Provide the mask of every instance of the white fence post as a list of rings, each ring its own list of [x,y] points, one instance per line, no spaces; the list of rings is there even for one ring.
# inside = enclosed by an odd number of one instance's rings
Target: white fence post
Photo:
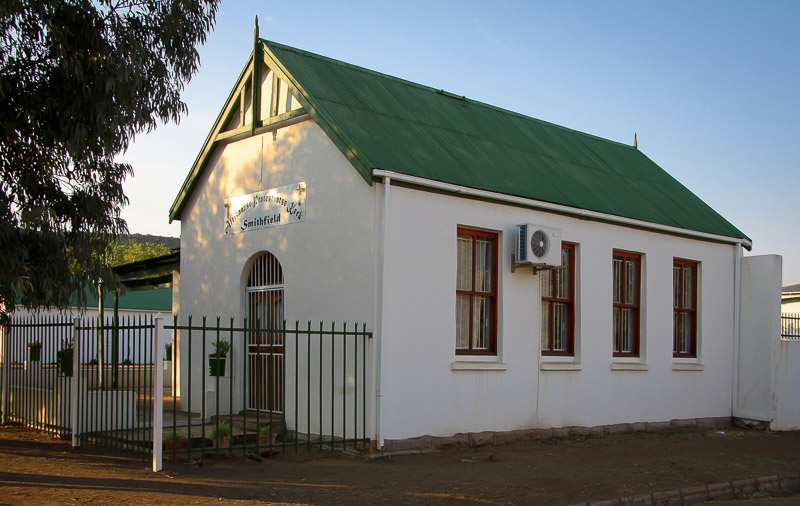
[[[153,400],[154,404],[153,415],[153,471],[157,472],[162,469],[163,455],[163,446],[162,442],[163,434],[163,370],[164,348],[163,340],[164,322],[164,316],[159,312],[155,317],[155,333],[153,341],[153,365],[152,370]]]
[[[78,377],[81,372],[80,367],[80,318],[76,316],[73,320],[73,333],[72,337],[73,351],[72,376],[70,384],[71,390],[71,402],[70,400],[71,419],[72,447],[75,448],[80,445],[78,430],[79,430],[78,423],[79,418],[78,407]]]

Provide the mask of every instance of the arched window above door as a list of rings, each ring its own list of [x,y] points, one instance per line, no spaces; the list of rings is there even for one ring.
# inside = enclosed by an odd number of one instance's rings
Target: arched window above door
[[[250,270],[246,287],[248,291],[256,291],[268,288],[282,287],[284,283],[282,267],[276,257],[269,252],[261,252],[253,263]]]

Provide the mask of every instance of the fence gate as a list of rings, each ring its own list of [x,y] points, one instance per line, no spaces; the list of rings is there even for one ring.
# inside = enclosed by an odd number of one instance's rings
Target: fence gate
[[[144,454],[152,453],[152,424],[154,392],[152,386],[155,325],[152,317],[136,317],[122,318],[116,323],[111,317],[101,321],[96,317],[73,318],[69,315],[12,316],[3,357],[5,404],[5,420],[66,437],[71,435],[82,444],[87,443]]]
[[[81,364],[81,373],[78,377],[78,434],[81,441],[100,445],[114,449],[122,449],[139,453],[148,454],[152,452],[152,419],[154,395],[152,382],[153,372],[153,347],[155,328],[153,317],[122,318],[116,326],[110,317],[102,322],[96,318],[84,319],[76,328],[76,342]]]

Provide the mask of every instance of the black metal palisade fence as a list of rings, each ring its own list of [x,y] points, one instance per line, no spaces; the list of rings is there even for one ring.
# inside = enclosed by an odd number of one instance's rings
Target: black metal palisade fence
[[[781,338],[784,340],[800,340],[800,314],[781,313]]]
[[[165,428],[166,455],[175,458],[201,459],[222,454],[269,455],[290,450],[295,452],[327,449],[360,450],[368,447],[367,372],[372,334],[366,330],[366,324],[301,324],[296,320],[292,328],[284,321],[278,325],[264,326],[258,321],[237,326],[233,318],[223,323],[219,316],[211,324],[205,316],[199,324],[190,317],[181,325],[176,316],[173,323],[165,327],[176,344],[172,382],[175,387],[166,405]],[[220,347],[226,349],[223,361],[216,355]]]
[[[259,322],[237,326],[232,318],[224,325],[220,317],[210,324],[205,316],[198,325],[189,316],[183,325],[175,318],[170,326],[160,317],[130,316],[117,319],[62,315],[12,315],[10,323],[2,332],[0,362],[0,411],[3,423],[16,423],[71,439],[74,447],[87,442],[152,458],[154,469],[160,469],[163,451],[174,459],[202,459],[235,453],[252,456],[328,449],[359,450],[369,447],[367,369],[370,364],[372,335],[363,324],[298,324],[289,329],[285,321],[266,328]]]
[[[145,455],[152,453],[153,375],[153,348],[156,325],[153,317],[135,316],[101,320],[96,317],[74,317],[63,315],[13,315],[3,340],[2,367],[2,417],[4,423],[17,423],[64,437],[71,437],[75,446],[82,442],[99,444],[112,449],[122,449]]]

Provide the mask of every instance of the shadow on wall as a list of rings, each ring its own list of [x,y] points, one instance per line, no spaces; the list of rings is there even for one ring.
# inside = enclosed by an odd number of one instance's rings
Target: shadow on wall
[[[285,279],[295,281],[294,286],[287,291],[287,297],[313,292],[317,300],[337,301],[353,284],[353,256],[355,248],[368,248],[372,258],[374,250],[374,199],[368,185],[319,128],[311,120],[220,146],[213,155],[184,212],[182,227],[182,286],[191,287],[191,300],[183,299],[183,312],[198,317],[197,308],[205,308],[209,315],[242,318],[245,314],[243,285],[247,261],[259,251],[268,251],[275,255],[283,267]],[[303,222],[225,235],[226,208],[224,199],[291,184],[306,181],[306,216]],[[317,269],[331,265],[310,284],[307,269]],[[318,320],[319,314],[308,314],[301,317]],[[212,302],[222,298],[227,302],[221,307]],[[224,308],[233,308],[234,314],[225,314]],[[360,266],[371,273],[373,265]],[[293,305],[289,298],[286,309]],[[353,199],[353,188],[358,188]],[[208,295],[221,292],[226,295]],[[354,315],[336,315],[340,318]]]

